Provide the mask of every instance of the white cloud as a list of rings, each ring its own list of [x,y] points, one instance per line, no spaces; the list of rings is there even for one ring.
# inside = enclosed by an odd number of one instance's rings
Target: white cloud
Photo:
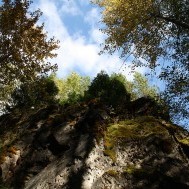
[[[64,38],[70,37],[69,36],[68,32],[66,28],[63,24],[60,15],[58,14],[58,10],[56,6],[52,1],[48,0],[40,0],[40,2],[39,6],[41,10],[43,13],[43,21],[45,22],[45,26],[49,34],[49,35],[54,36],[59,39]]]
[[[89,41],[93,43],[99,44],[99,45],[103,42],[106,37],[106,35],[102,33],[99,29],[101,24],[100,23],[100,13],[98,9],[96,8],[92,8],[91,10],[86,13],[86,17],[84,19],[85,22],[90,25],[90,31],[89,29],[88,33],[90,37]]]
[[[96,8],[92,8],[92,9],[88,11],[84,19],[84,21],[91,25],[92,26],[96,25],[100,20],[100,13],[98,9]]]
[[[64,76],[71,72],[76,70],[85,74],[85,75],[89,75],[93,76],[95,75],[102,70],[104,70],[110,73],[116,70],[121,61],[120,60],[117,56],[109,57],[106,55],[98,56],[99,48],[97,45],[93,44],[86,43],[85,39],[81,37],[77,39],[73,40],[72,38],[68,38],[63,41],[59,50],[58,51],[59,55],[56,60],[57,61],[59,66],[59,70],[58,72],[59,76],[63,75]]]
[[[63,21],[62,16],[58,10],[57,4],[55,2],[48,0],[40,0],[39,7],[42,10],[46,28],[50,36],[54,36],[60,40],[60,48],[61,49],[57,50],[58,56],[52,61],[57,63],[59,68],[58,71],[58,76],[62,77],[68,75],[71,71],[76,71],[86,75],[94,76],[103,69],[108,73],[117,72],[121,66],[122,62],[117,54],[110,56],[104,54],[100,56],[98,54],[100,50],[99,44],[103,41],[104,36],[98,29],[95,24],[98,17],[98,11],[95,9],[93,9],[85,15],[88,19],[84,20],[90,23],[90,39],[88,39],[82,34],[78,33],[73,36],[69,34],[68,29],[65,25]],[[129,69],[125,69],[123,73],[129,75]],[[75,7],[76,10],[79,7]],[[133,76],[129,76],[130,78]]]
[[[62,4],[59,13],[60,11],[63,15],[68,14],[74,16],[78,15],[82,15],[82,12],[78,6],[76,2],[77,1],[71,0],[61,0]]]
[[[98,28],[94,27],[95,28],[91,28],[91,30],[89,32],[90,40],[89,38],[90,42],[95,43],[99,45],[101,45],[105,39],[106,37],[106,35],[101,32]]]

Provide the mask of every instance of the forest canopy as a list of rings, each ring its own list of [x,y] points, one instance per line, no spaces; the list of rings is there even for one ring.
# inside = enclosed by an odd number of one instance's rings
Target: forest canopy
[[[123,94],[129,93],[132,100],[148,95],[149,96],[156,97],[157,91],[155,87],[149,87],[146,78],[135,72],[133,83],[129,81],[120,74],[113,74],[110,76],[103,72],[98,74],[96,78],[91,82],[89,77],[84,77],[77,74],[73,73],[67,78],[63,80],[52,75],[49,78],[48,72],[57,70],[57,65],[52,65],[48,60],[56,56],[55,50],[58,48],[58,42],[54,37],[49,38],[48,33],[44,31],[44,24],[38,25],[42,13],[40,10],[30,11],[31,0],[2,0],[0,7],[0,40],[1,44],[0,51],[0,103],[9,98],[19,100],[14,104],[25,104],[25,98],[32,102],[28,106],[38,101],[37,97],[31,93],[37,92],[41,85],[43,89],[38,93],[47,95],[44,103],[58,99],[61,104],[74,103],[79,101],[85,98],[94,97],[90,90],[95,93],[96,88],[101,84],[101,79],[106,83],[105,88],[99,90],[96,96],[101,97],[102,94],[112,94],[112,99],[117,99],[116,90]],[[155,71],[161,69],[159,77],[166,82],[166,90],[163,97],[172,108],[171,114],[180,117],[189,115],[189,51],[189,26],[188,22],[189,18],[189,6],[187,1],[174,0],[94,0],[92,1],[102,8],[102,22],[106,25],[102,30],[107,36],[104,45],[104,50],[113,53],[118,50],[123,58],[132,55],[134,67],[143,66],[147,66]],[[52,97],[48,97],[48,92],[46,90],[49,86],[53,86]],[[35,88],[29,95],[31,86]],[[114,86],[113,89],[107,85]]]
[[[82,76],[77,73],[73,72],[65,78],[58,78],[55,73],[47,77],[42,77],[34,82],[24,83],[14,89],[10,96],[6,111],[11,111],[15,109],[22,111],[28,110],[32,107],[36,109],[52,104],[68,105],[80,103],[84,102],[85,104],[89,101],[97,98],[105,104],[112,107],[116,108],[125,102],[133,101],[142,97],[148,97],[158,102],[159,98],[158,88],[150,85],[148,79],[140,73],[135,72],[133,80],[129,81],[124,75],[114,73],[110,75],[103,71],[102,71],[92,80],[87,76]]]
[[[127,92],[128,93],[132,101],[142,97],[147,96],[152,98],[158,101],[159,99],[159,89],[155,86],[151,86],[147,78],[140,73],[136,72],[134,73],[133,80],[129,81],[124,75],[120,74],[113,73],[110,75],[105,72],[106,71],[102,71],[96,75],[96,77],[91,80],[89,76],[82,76],[75,72],[70,73],[66,78],[59,78],[54,74],[50,75],[49,79],[53,81],[58,88],[58,92],[56,97],[60,104],[73,104],[79,102],[87,101],[91,99],[98,98],[102,99],[107,98],[107,96],[111,97],[112,95],[114,101],[118,101],[120,94],[122,91],[124,96]]]
[[[56,56],[55,50],[58,48],[58,41],[54,37],[50,38],[47,35],[48,33],[44,31],[44,24],[38,25],[38,22],[42,14],[41,10],[30,11],[30,7],[31,1],[27,0],[2,0],[0,7],[0,41],[1,45],[0,48],[0,106],[4,106],[10,95],[13,90],[20,85],[25,85],[33,82],[37,80],[41,81],[40,78],[45,75],[50,71],[54,71],[58,68],[56,64],[52,65],[48,60]]]
[[[179,117],[183,116],[188,117],[189,113],[189,33],[189,4],[187,0],[93,0],[93,2],[102,8],[102,21],[105,25],[102,30],[107,36],[104,46],[104,52],[108,51],[111,54],[118,50],[123,58],[125,58],[129,55],[133,55],[133,63],[134,67],[145,66],[155,70],[156,67],[160,68],[161,72],[159,76],[162,79],[166,82],[166,88],[165,95],[167,102],[171,105],[173,114],[176,113]]]
[[[58,48],[58,41],[53,38],[55,37],[49,39],[46,32],[44,30],[44,24],[40,25],[37,24],[42,13],[38,10],[31,12],[29,9],[31,2],[28,0],[20,1],[22,0],[2,0],[2,4],[0,6],[0,44],[1,42],[0,51],[0,87],[8,86],[20,83],[27,81],[32,81],[42,74],[44,74],[51,70],[55,70],[57,65],[51,65],[47,60],[48,58],[52,58],[57,55],[52,51]]]

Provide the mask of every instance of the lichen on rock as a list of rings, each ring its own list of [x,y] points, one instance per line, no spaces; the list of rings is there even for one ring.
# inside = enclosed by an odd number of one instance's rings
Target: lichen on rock
[[[179,126],[173,125],[170,121],[147,114],[134,116],[129,116],[130,107],[125,111],[123,110],[113,114],[109,107],[97,101],[95,104],[79,104],[62,107],[51,106],[32,113],[26,117],[21,116],[15,123],[17,130],[14,140],[2,141],[1,149],[4,149],[0,155],[1,161],[1,172],[2,183],[13,189],[33,189],[37,188],[44,189],[60,188],[77,189],[102,189],[106,188],[119,189],[123,189],[127,188],[131,189],[148,188],[160,189],[174,188],[181,189],[189,188],[189,172],[188,168],[189,152],[188,132]],[[6,136],[16,131],[10,129],[0,136]],[[0,128],[7,123],[6,119],[0,119]]]

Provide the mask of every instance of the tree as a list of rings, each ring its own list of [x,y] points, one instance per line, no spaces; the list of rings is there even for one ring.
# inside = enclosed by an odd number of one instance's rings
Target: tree
[[[159,77],[167,82],[166,97],[177,95],[177,103],[176,108],[179,108],[179,104],[183,104],[188,115],[189,115],[188,106],[189,98],[188,100],[189,92],[189,22],[188,24],[189,16],[189,4],[187,0],[94,0],[93,2],[103,8],[102,21],[105,25],[103,32],[107,34],[107,38],[105,41],[104,51],[107,51],[111,53],[115,52],[116,50],[120,50],[122,57],[126,57],[129,54],[133,55],[133,62],[134,66],[147,66],[154,69],[157,65],[161,67],[161,73]],[[175,104],[175,99],[169,97],[169,102],[171,105]],[[160,58],[164,58],[165,59],[160,61]],[[140,61],[142,57],[142,61]]]
[[[102,71],[101,72],[97,74],[97,75],[93,80],[89,87],[88,91],[87,92],[87,96],[88,94],[89,98],[100,98],[106,101],[106,99],[107,99],[109,95],[108,93],[108,89],[110,85],[110,78],[108,74],[106,72]]]
[[[0,7],[0,44],[1,42],[0,51],[0,85],[4,86],[7,85],[13,85],[20,82],[31,81],[35,79],[42,74],[44,74],[51,70],[55,69],[57,65],[52,65],[46,61],[48,58],[52,58],[57,55],[52,51],[58,48],[58,42],[53,38],[48,39],[47,35],[44,31],[44,25],[37,25],[38,20],[42,14],[39,10],[32,12],[29,11],[29,7],[31,3],[29,0],[2,0],[2,4]]]
[[[159,98],[158,95],[158,88],[154,86],[150,86],[148,82],[148,79],[144,76],[141,74],[137,72],[135,72],[133,82],[132,81],[133,85],[133,88],[132,93],[134,94],[133,96],[133,100],[136,99],[147,96],[153,98],[151,99],[157,100]]]
[[[78,74],[74,72],[69,75],[68,76],[68,77],[64,79],[60,79],[56,77],[56,75],[52,76],[54,75],[51,76],[55,82],[59,90],[58,96],[59,102],[63,104],[68,103],[74,103],[79,101],[84,97],[85,93],[85,90],[86,92],[90,83],[90,78],[86,76],[81,76]]]
[[[97,75],[93,80],[90,85],[88,90],[86,93],[89,99],[98,98],[100,99],[100,101],[109,106],[111,106],[117,110],[122,109],[129,103],[130,103],[130,94],[128,93],[126,88],[123,82],[116,77],[109,77],[109,75],[103,71],[97,74]]]
[[[15,88],[11,95],[10,103],[9,104],[11,105],[7,105],[7,109],[17,108],[21,110],[23,109],[30,108],[33,106],[38,108],[39,107],[45,105],[51,104],[55,102],[56,100],[56,98],[55,98],[58,93],[58,88],[55,84],[55,83],[50,77],[42,76],[42,77],[32,82],[27,82],[23,83],[18,87]]]
[[[159,99],[158,95],[159,96],[158,88],[155,86],[150,86],[149,82],[147,77],[143,76],[141,73],[137,72],[135,72],[133,76],[133,80],[129,82],[125,76],[121,74],[117,74],[115,73],[111,75],[111,79],[115,79],[120,81],[125,87],[127,91],[131,94],[131,100],[133,101],[139,98],[144,97],[149,97],[153,99],[153,100],[157,100]]]

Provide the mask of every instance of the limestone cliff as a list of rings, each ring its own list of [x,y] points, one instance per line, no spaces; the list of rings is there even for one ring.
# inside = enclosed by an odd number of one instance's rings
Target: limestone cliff
[[[14,112],[14,113],[5,115],[0,118],[0,161],[1,183],[0,188],[27,189],[114,189],[183,189],[189,188],[189,171],[188,167],[189,153],[189,135],[187,131],[180,127],[169,122],[167,114],[156,107],[150,101],[142,103],[134,102],[132,107],[126,107],[117,113],[111,108],[104,105],[96,100],[87,104],[82,103],[65,107],[55,106],[50,106],[37,111],[32,111],[22,114]]]

